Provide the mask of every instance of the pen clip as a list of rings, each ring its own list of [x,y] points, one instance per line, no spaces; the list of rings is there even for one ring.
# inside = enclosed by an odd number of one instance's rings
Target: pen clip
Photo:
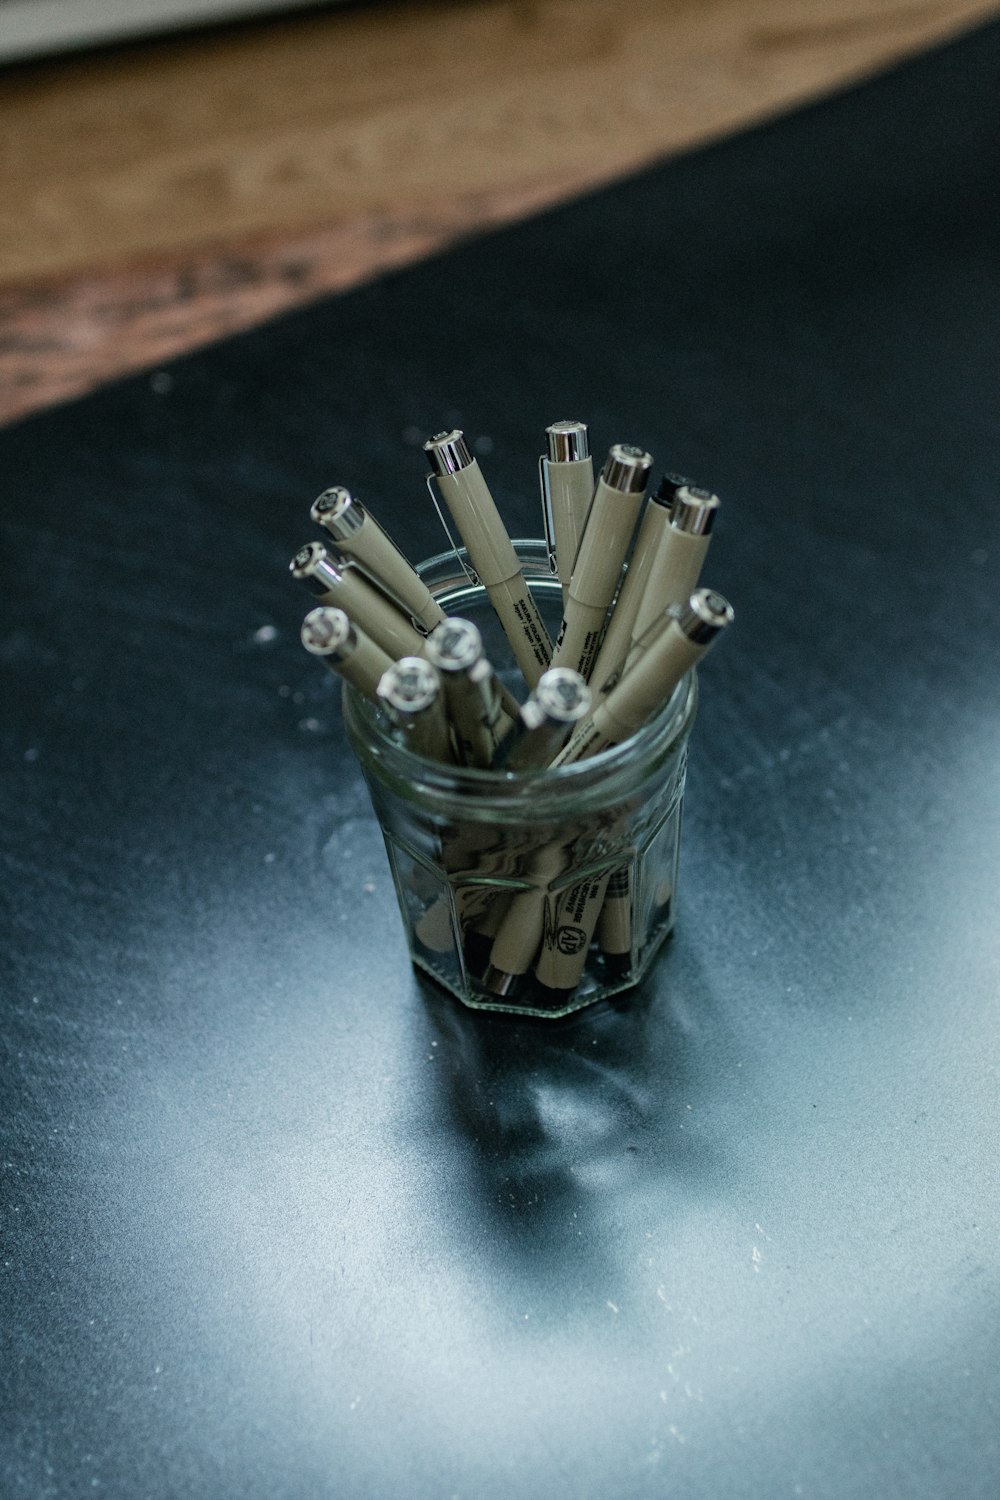
[[[472,567],[467,558],[463,559],[453,536],[438,499],[434,486],[435,475],[428,473],[425,477],[425,482],[433,505],[449,543],[456,556],[457,561],[469,579],[473,586],[479,586],[481,581],[478,575]]]
[[[540,454],[538,461],[539,482],[541,495],[543,527],[550,569],[553,575],[558,574],[555,545],[554,524],[552,509],[551,493],[548,476],[548,468],[549,460],[545,454]]]

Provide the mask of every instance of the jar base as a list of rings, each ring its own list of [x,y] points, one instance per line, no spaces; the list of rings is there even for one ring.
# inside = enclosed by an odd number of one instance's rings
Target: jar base
[[[639,962],[633,963],[629,955],[606,955],[597,950],[591,955],[583,978],[572,991],[554,990],[540,983],[530,974],[519,977],[510,995],[497,995],[473,977],[463,984],[427,951],[411,951],[411,960],[414,966],[469,1009],[548,1019],[559,1019],[636,987],[647,975],[663,944],[673,931],[672,914],[659,930],[650,936]]]

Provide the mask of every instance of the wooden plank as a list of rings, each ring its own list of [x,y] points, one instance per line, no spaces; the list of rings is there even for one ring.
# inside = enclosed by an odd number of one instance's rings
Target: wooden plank
[[[866,74],[999,11],[985,0],[841,0],[833,15],[827,0],[638,0],[625,7],[600,0],[429,0],[315,14],[11,70],[0,76],[0,384],[0,408],[9,414],[245,324],[329,288],[344,286],[472,230],[507,220],[685,147],[713,138]]]

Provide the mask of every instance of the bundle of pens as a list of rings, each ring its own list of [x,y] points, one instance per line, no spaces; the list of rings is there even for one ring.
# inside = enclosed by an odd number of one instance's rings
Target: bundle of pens
[[[595,485],[585,423],[564,420],[547,428],[548,451],[540,463],[545,541],[511,542],[481,471],[458,430],[438,435],[424,445],[432,467],[428,482],[444,502],[464,545],[415,570],[362,504],[341,486],[323,492],[310,512],[335,544],[309,543],[294,557],[290,570],[319,597],[301,628],[303,644],[346,680],[346,719],[384,834],[413,959],[470,1005],[556,1016],[637,982],[673,921],[686,745],[697,699],[693,667],[734,614],[727,601],[697,583],[720,502],[673,473],[665,477],[640,514],[652,466],[650,454],[629,445],[612,446]]]

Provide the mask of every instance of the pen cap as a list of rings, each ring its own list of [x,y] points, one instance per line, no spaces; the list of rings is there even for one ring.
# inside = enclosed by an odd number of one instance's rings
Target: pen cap
[[[427,454],[434,474],[439,477],[443,475],[453,474],[469,467],[474,461],[466,443],[462,431],[457,428],[433,436],[424,443],[424,450]]]
[[[361,502],[356,501],[349,490],[342,486],[334,486],[322,492],[312,505],[310,513],[311,519],[324,527],[336,540],[346,541],[364,526],[366,512]]]
[[[592,699],[591,691],[581,674],[570,668],[555,667],[542,674],[532,696],[535,703],[547,719],[561,723],[570,724],[577,722],[589,712]]]
[[[440,690],[440,680],[436,669],[427,661],[419,657],[403,657],[387,669],[378,683],[378,695],[393,716],[407,717],[421,712],[432,706],[438,698]]]
[[[482,636],[476,625],[470,621],[452,616],[440,624],[429,635],[424,649],[427,658],[439,671],[453,673],[469,671],[483,656]]]
[[[310,611],[304,619],[301,629],[301,641],[306,650],[316,656],[337,656],[351,652],[357,642],[357,635],[348,616],[343,610],[328,606],[320,606]]]
[[[574,420],[561,420],[546,427],[548,454],[549,462],[574,462],[586,459],[589,455],[588,429],[585,423]]]
[[[304,582],[318,594],[322,594],[343,581],[343,573],[341,560],[328,552],[321,542],[311,541],[298,550],[288,567],[292,576]]]
[[[676,489],[669,523],[678,530],[690,535],[708,536],[712,531],[720,506],[719,498],[710,491],[685,482]]]
[[[679,628],[688,639],[698,644],[707,644],[726,626],[734,621],[734,608],[720,593],[708,588],[699,588],[693,592],[686,605],[673,605],[669,612],[676,618]]]
[[[655,493],[651,498],[662,504],[672,505],[678,490],[683,486],[690,486],[690,481],[685,477],[673,472],[667,472],[662,476]]]
[[[633,445],[615,444],[610,449],[601,473],[601,478],[608,487],[628,494],[641,493],[645,489],[649,472],[653,461],[649,453]]]

